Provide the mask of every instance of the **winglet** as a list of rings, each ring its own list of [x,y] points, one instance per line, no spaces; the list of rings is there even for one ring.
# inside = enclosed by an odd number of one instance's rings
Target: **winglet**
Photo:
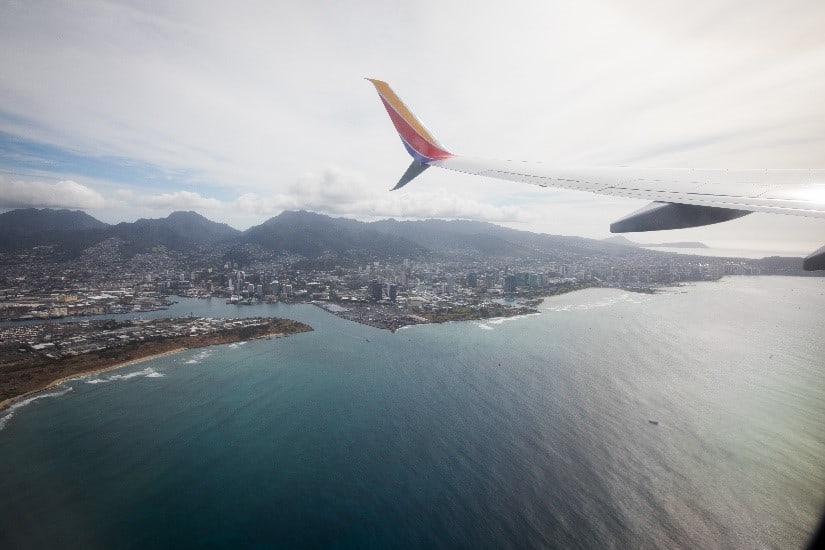
[[[453,157],[454,155],[445,149],[407,107],[386,82],[380,80],[367,78],[375,87],[384,106],[404,145],[408,152],[413,158],[413,163],[398,183],[392,190],[402,187],[426,169],[431,162]]]
[[[410,165],[396,185],[390,190],[393,191],[399,189],[404,186],[426,170],[431,165],[421,163],[415,160],[414,159]]]

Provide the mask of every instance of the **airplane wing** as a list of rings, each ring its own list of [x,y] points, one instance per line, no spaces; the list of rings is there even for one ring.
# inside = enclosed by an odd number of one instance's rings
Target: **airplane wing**
[[[613,233],[649,231],[695,227],[731,220],[755,212],[765,212],[825,218],[825,169],[757,170],[591,168],[556,168],[520,161],[484,159],[456,155],[443,147],[395,93],[385,81],[368,79],[375,87],[406,149],[413,159],[412,163],[392,190],[399,189],[432,166],[469,174],[537,185],[583,191],[615,196],[651,200],[651,204],[611,224],[610,229]],[[803,265],[806,270],[825,270],[825,245],[804,259]]]

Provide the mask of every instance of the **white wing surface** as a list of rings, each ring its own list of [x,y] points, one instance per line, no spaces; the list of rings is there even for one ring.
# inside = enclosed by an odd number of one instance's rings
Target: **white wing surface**
[[[715,207],[819,217],[825,218],[825,170],[802,169],[788,170],[734,170],[686,169],[581,168],[557,169],[526,162],[491,160],[456,156],[451,158],[433,161],[430,165],[464,173],[548,187],[555,187],[614,196]]]
[[[764,212],[825,218],[825,169],[751,170],[594,168],[553,168],[540,164],[508,160],[484,159],[455,155],[441,145],[385,82],[371,79],[413,162],[393,189],[401,188],[431,166],[469,174],[517,182],[653,201],[650,205],[612,224],[611,232],[651,231],[701,226],[730,220],[755,212]],[[808,270],[825,269],[825,246],[806,258],[803,266]]]

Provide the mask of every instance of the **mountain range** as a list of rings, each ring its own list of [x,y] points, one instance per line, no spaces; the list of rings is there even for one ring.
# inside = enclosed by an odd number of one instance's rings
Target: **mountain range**
[[[18,251],[36,246],[51,245],[64,255],[74,255],[94,244],[113,237],[119,238],[134,252],[147,251],[159,246],[183,252],[206,247],[229,247],[252,243],[272,252],[300,254],[308,258],[328,256],[356,258],[371,257],[377,258],[400,257],[419,258],[431,253],[479,255],[486,257],[532,257],[538,254],[559,253],[594,255],[625,256],[640,253],[635,247],[584,238],[549,235],[515,230],[484,222],[432,220],[416,221],[399,221],[391,219],[368,223],[346,218],[336,218],[305,211],[287,211],[245,231],[240,231],[222,223],[214,222],[195,212],[174,212],[165,218],[145,219],[112,225],[104,223],[81,211],[42,209],[22,209],[0,213],[0,251]]]

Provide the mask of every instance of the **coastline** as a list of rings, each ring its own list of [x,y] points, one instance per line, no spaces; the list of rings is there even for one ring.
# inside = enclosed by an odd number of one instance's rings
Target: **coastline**
[[[3,380],[5,397],[0,403],[0,414],[17,403],[67,382],[126,367],[142,362],[178,353],[182,351],[262,338],[287,336],[296,333],[314,330],[311,326],[292,320],[271,318],[268,325],[264,327],[233,328],[225,331],[194,336],[178,336],[153,342],[133,343],[94,353],[79,355],[70,359],[50,360],[40,360],[27,366],[6,372]],[[14,393],[18,388],[23,392]]]
[[[174,349],[162,352],[124,361],[107,367],[98,368],[61,377],[50,382],[45,386],[38,389],[31,390],[19,395],[8,398],[0,402],[0,413],[4,411],[16,403],[34,395],[47,391],[67,382],[74,380],[78,380],[123,368],[146,361],[160,358],[166,356],[176,354],[191,348],[183,347]]]

